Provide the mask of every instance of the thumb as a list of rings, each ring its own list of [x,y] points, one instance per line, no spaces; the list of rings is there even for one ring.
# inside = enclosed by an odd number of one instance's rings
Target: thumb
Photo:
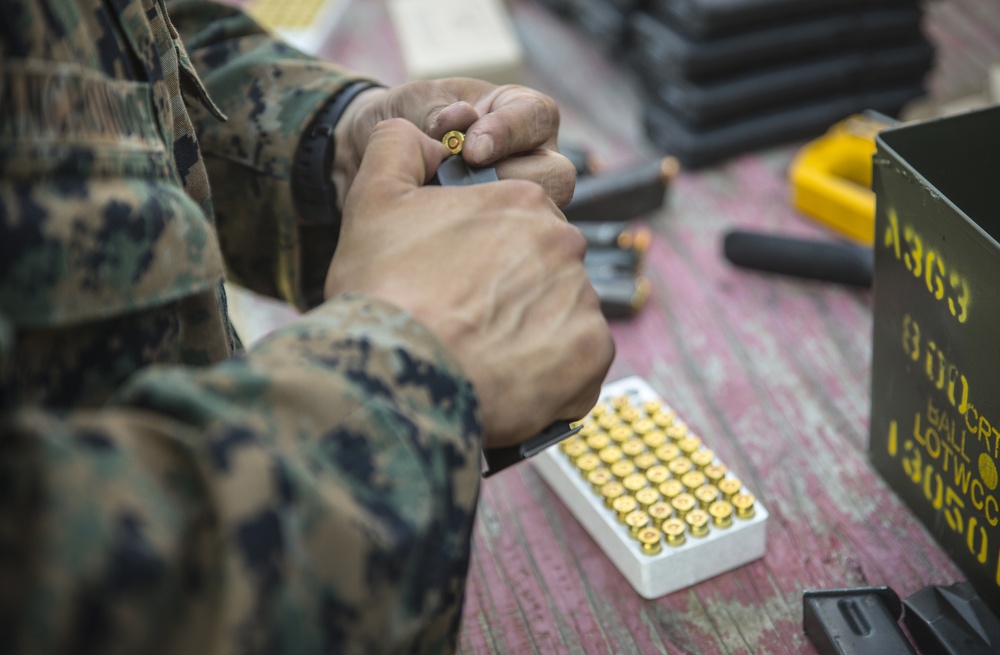
[[[372,131],[363,155],[358,172],[352,184],[352,188],[379,190],[392,196],[422,185],[428,181],[449,152],[443,144],[427,136],[411,123],[403,119],[393,118],[378,123]]]

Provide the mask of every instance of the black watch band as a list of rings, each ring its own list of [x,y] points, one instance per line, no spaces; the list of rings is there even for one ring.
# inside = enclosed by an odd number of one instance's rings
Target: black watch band
[[[299,223],[307,225],[327,225],[339,227],[341,217],[337,205],[337,193],[331,177],[335,149],[334,130],[342,114],[351,101],[362,92],[380,85],[367,81],[355,81],[346,86],[329,100],[317,113],[301,137],[296,150],[291,175],[292,194],[296,209]]]

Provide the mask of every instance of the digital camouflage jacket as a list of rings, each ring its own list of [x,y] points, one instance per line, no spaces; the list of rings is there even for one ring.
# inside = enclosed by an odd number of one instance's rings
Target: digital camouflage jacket
[[[373,298],[345,297],[319,304],[321,287],[336,235],[299,225],[290,197],[290,161],[304,125],[349,76],[275,41],[235,8],[191,0],[164,5],[164,0],[2,0],[0,15],[0,653],[336,653],[445,652],[455,649],[478,489],[481,426],[474,392],[449,352],[411,316]],[[226,319],[223,270],[254,291],[285,298],[308,312],[243,353]]]

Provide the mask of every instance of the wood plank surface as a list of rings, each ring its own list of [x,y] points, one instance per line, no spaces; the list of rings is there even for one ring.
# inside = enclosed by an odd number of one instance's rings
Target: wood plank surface
[[[824,230],[795,212],[789,204],[786,170],[799,143],[742,156],[708,169],[681,173],[672,185],[666,207],[645,219],[655,234],[645,267],[655,291],[637,317],[613,324],[618,353],[608,380],[642,375],[740,476],[770,512],[765,558],[656,600],[642,600],[529,464],[519,465],[483,482],[460,644],[462,653],[729,653],[815,653],[802,628],[802,594],[805,589],[889,585],[903,598],[929,584],[949,584],[965,578],[872,467],[867,456],[872,317],[872,292],[749,272],[731,267],[722,256],[722,236],[733,228],[774,231],[794,235],[828,237]],[[631,77],[540,5],[524,0],[508,2],[526,53],[525,82],[556,97],[563,111],[562,142],[586,146],[613,169],[657,154],[641,135],[641,100]],[[324,55],[392,83],[403,81],[403,71],[381,3],[355,2]],[[997,39],[976,27],[977,39]]]

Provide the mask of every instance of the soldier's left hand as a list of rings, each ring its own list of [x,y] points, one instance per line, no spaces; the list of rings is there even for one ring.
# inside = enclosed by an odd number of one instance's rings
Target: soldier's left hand
[[[559,112],[554,100],[539,92],[519,85],[498,85],[466,77],[440,80],[413,82],[389,88],[372,89],[363,93],[348,106],[335,131],[336,147],[334,178],[341,206],[366,148],[371,130],[381,121],[390,118],[404,118],[435,139],[440,139],[447,131],[460,130],[466,134],[462,157],[473,167],[495,165],[499,179],[524,179],[539,183],[556,206],[562,206],[571,199],[575,186],[575,169],[570,161],[558,153]]]

